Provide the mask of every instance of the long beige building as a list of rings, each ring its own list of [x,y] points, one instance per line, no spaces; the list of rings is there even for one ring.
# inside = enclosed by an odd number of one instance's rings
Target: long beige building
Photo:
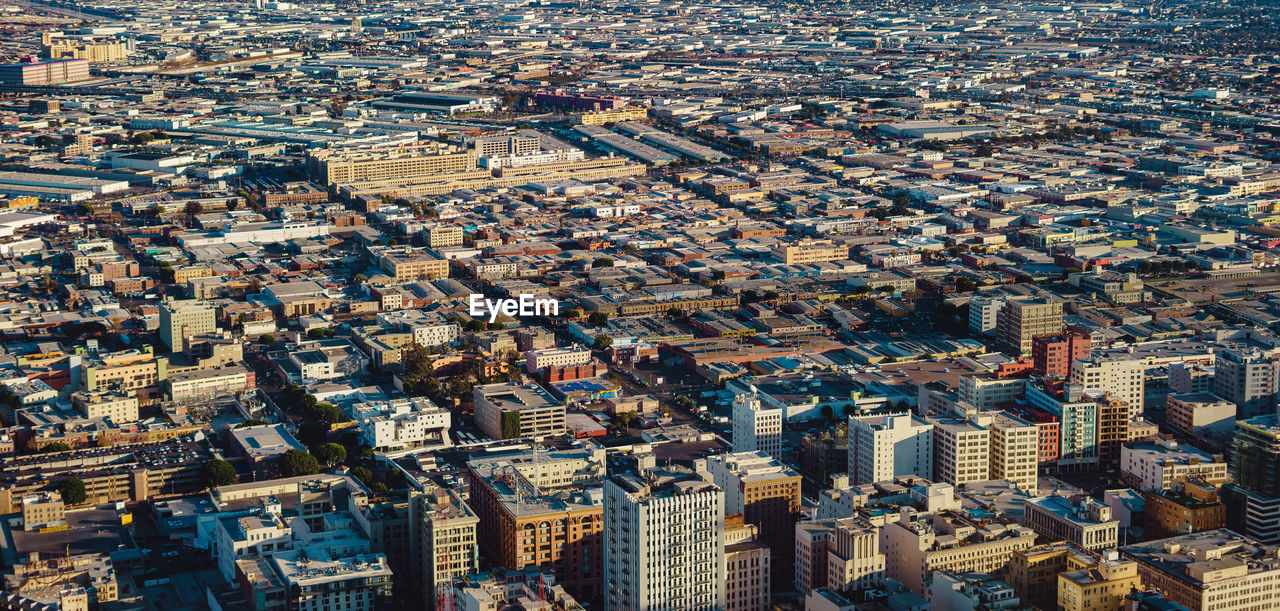
[[[1000,575],[1015,552],[1033,547],[1037,534],[1028,528],[1014,524],[1006,526],[998,523],[980,524],[952,511],[922,514],[911,508],[902,508],[897,521],[888,523],[880,529],[880,547],[886,557],[886,577],[899,581],[920,596],[926,596],[929,589],[928,582],[934,571],[975,572]]]
[[[1137,561],[1143,587],[1160,591],[1167,600],[1195,611],[1261,611],[1275,608],[1275,603],[1280,594],[1280,559],[1274,546],[1265,546],[1225,528],[1122,547],[1122,554]]]

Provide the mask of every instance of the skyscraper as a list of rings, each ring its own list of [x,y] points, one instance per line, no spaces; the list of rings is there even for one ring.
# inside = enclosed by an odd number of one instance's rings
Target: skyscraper
[[[194,300],[175,300],[162,302],[159,306],[159,332],[161,341],[172,351],[182,351],[182,338],[212,332],[217,328],[214,308],[206,301]]]
[[[933,476],[933,425],[905,414],[897,415],[850,417],[848,429],[849,472],[851,484],[864,484],[892,480],[895,475],[917,475],[930,480]]]
[[[1229,349],[1216,352],[1213,393],[1237,405],[1237,418],[1246,419],[1274,413],[1277,404],[1280,376],[1280,362],[1258,349],[1233,350]]]
[[[1267,544],[1280,544],[1280,427],[1275,416],[1268,415],[1238,422],[1231,457],[1231,464],[1234,481],[1223,485],[1220,494],[1226,509],[1226,524],[1227,528]]]
[[[743,515],[746,523],[754,525],[759,529],[760,541],[769,547],[772,553],[772,569],[780,583],[790,577],[793,566],[795,542],[794,526],[800,517],[801,495],[801,475],[778,460],[757,451],[710,456],[707,460],[707,470],[724,493],[725,513]]]
[[[605,609],[616,611],[643,611],[665,609],[711,610],[723,608],[725,599],[725,575],[723,531],[724,519],[724,494],[719,488],[695,475],[649,472],[641,476],[629,474],[612,476],[604,482],[604,545]]]

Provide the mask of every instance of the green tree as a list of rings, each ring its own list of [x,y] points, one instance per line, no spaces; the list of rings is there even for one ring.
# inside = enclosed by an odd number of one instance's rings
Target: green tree
[[[235,484],[238,480],[234,467],[228,462],[224,460],[214,458],[206,461],[201,470],[201,481],[206,489],[212,489],[221,486]]]
[[[328,466],[343,462],[347,457],[347,452],[344,447],[336,443],[326,443],[312,450],[312,453],[318,461]]]
[[[608,314],[599,311],[590,313],[588,319],[588,323],[593,326],[597,327],[604,326],[608,320]]]
[[[510,412],[503,412],[501,418],[501,431],[504,439],[509,439],[518,438],[521,432],[520,417],[520,413],[512,411]]]
[[[279,468],[281,477],[290,477],[316,474],[319,470],[319,465],[315,457],[308,452],[296,449],[289,449],[279,459],[280,463]]]
[[[978,287],[975,281],[965,277],[960,277],[955,280],[955,284],[957,291],[964,292],[969,292],[974,290]]]
[[[80,478],[72,477],[61,482],[57,488],[65,504],[70,505],[78,505],[84,503],[87,499],[87,491],[84,483]]]
[[[593,348],[597,350],[604,350],[610,347],[613,342],[612,338],[606,335],[599,335],[594,339]]]
[[[262,334],[258,339],[259,343],[269,348],[273,347],[276,343],[275,337],[271,334]]]
[[[58,441],[46,445],[40,448],[40,453],[50,453],[70,451],[72,448],[65,442]]]
[[[592,268],[610,268],[614,267],[614,260],[610,258],[606,257],[602,257],[594,260],[592,264]]]
[[[367,486],[373,482],[373,473],[369,468],[362,466],[356,466],[351,469],[351,475],[363,483]]]

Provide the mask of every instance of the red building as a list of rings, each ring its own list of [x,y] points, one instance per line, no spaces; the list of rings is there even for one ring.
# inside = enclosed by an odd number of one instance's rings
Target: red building
[[[1040,375],[1053,375],[1064,379],[1069,377],[1072,362],[1077,359],[1089,357],[1091,349],[1091,340],[1088,335],[1077,331],[1068,330],[1062,333],[1038,336],[1033,338],[1032,349],[1033,370]]]

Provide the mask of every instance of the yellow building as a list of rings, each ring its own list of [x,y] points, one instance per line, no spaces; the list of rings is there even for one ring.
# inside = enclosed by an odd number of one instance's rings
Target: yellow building
[[[42,36],[41,52],[43,57],[50,59],[83,59],[93,63],[113,62],[124,61],[129,53],[128,47],[125,43],[108,40],[94,41],[84,41],[61,38],[57,38],[53,32],[44,32]]]
[[[792,245],[778,247],[773,250],[773,256],[788,265],[810,263],[837,261],[848,259],[849,247],[844,245],[837,245],[828,240],[803,240]]]
[[[580,124],[587,125],[602,125],[608,123],[615,123],[625,121],[639,120],[647,118],[648,109],[645,107],[637,107],[633,108],[627,108],[604,111],[590,112],[583,113],[577,117]]]
[[[1133,589],[1141,590],[1142,584],[1138,569],[1138,563],[1132,560],[1122,560],[1113,550],[1110,557],[1105,559],[1093,568],[1063,573],[1058,576],[1058,597],[1057,608],[1061,611],[1119,611],[1124,609],[1125,598]]]
[[[437,153],[425,152],[373,154],[345,156],[337,155],[320,156],[316,155],[309,156],[307,162],[313,176],[324,184],[340,183],[392,177],[453,173],[475,170],[477,166],[476,152],[470,151]]]

